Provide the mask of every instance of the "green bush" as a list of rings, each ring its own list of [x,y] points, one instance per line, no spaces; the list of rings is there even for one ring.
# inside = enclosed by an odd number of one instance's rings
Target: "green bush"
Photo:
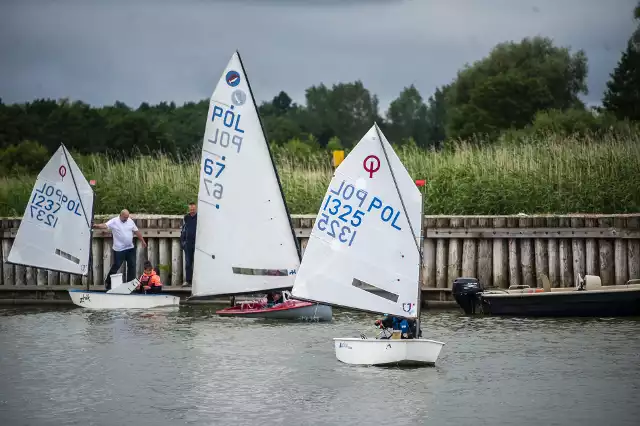
[[[46,165],[51,156],[45,147],[37,142],[27,140],[17,145],[10,145],[0,150],[0,176],[18,176],[28,174],[38,174],[42,168]]]

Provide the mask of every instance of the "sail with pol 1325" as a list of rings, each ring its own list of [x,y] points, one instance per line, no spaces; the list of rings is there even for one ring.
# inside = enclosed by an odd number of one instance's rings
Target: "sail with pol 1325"
[[[419,320],[420,310],[420,273],[422,262],[422,195],[397,155],[375,123],[335,171],[315,221],[292,292],[295,298],[371,312],[382,313]],[[335,338],[336,357],[341,361],[352,364],[382,365],[391,364],[434,364],[444,343],[425,339],[388,340],[380,339]]]

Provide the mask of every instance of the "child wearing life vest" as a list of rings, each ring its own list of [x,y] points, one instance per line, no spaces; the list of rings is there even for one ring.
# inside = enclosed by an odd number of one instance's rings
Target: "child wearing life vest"
[[[152,266],[151,262],[147,261],[144,264],[144,272],[139,279],[140,283],[137,288],[137,291],[141,293],[160,293],[162,290],[162,284],[160,278],[156,273]]]

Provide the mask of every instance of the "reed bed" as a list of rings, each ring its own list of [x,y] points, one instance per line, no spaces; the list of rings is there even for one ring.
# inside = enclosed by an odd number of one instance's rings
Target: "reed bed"
[[[596,137],[582,136],[560,136],[551,134],[488,145],[474,145],[462,142],[451,145],[444,151],[427,151],[408,146],[395,148],[413,179],[426,179],[425,214],[466,215],[565,213],[627,213],[640,211],[640,135],[617,136],[613,134]],[[182,214],[189,202],[197,198],[199,158],[195,156],[176,162],[163,155],[137,157],[121,161],[102,155],[76,158],[87,178],[97,180],[95,214],[115,213],[124,207],[135,213]],[[327,152],[316,152],[301,158],[278,147],[273,153],[290,212],[297,214],[316,214],[333,172]],[[22,216],[36,176],[0,177],[0,216]]]

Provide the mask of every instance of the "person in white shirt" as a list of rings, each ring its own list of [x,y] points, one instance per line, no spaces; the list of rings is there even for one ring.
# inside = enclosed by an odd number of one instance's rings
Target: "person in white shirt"
[[[115,217],[103,224],[94,224],[93,227],[97,229],[108,229],[112,232],[113,240],[113,262],[105,280],[105,285],[107,292],[111,287],[111,280],[110,276],[118,271],[124,261],[127,265],[126,283],[132,280],[136,277],[136,264],[135,247],[133,241],[133,234],[135,234],[146,249],[147,245],[141,233],[133,220],[129,218],[129,211],[125,209],[120,212],[119,217]]]

